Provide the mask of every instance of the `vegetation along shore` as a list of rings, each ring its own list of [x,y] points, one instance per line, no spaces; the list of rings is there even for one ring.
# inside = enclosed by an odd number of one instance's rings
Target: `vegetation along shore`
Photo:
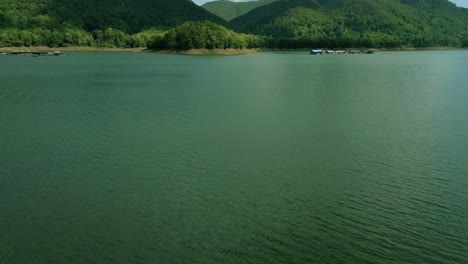
[[[238,3],[223,1],[216,1],[201,7],[188,0],[155,0],[146,4],[139,0],[127,0],[91,1],[82,6],[78,0],[54,1],[40,1],[28,0],[20,1],[0,0],[0,47],[42,47],[58,48],[62,50],[117,51],[122,48],[138,52],[146,49],[159,50],[167,50],[166,54],[176,51],[187,54],[248,53],[264,49],[305,49],[312,48],[343,49],[352,47],[386,49],[402,49],[440,47],[457,48],[468,47],[468,9],[458,7],[447,0],[428,0],[424,1],[408,0],[388,0],[384,1],[364,0],[359,1],[349,0],[263,0],[253,3]]]

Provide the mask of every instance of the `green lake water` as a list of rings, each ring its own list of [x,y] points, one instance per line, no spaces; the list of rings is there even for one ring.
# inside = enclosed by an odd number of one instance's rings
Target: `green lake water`
[[[395,52],[361,55],[311,56],[305,53],[264,53],[251,55],[199,57],[140,53],[69,53],[61,57],[42,57],[0,56],[0,264],[48,263],[343,263],[468,263],[468,51],[441,51],[437,52]]]

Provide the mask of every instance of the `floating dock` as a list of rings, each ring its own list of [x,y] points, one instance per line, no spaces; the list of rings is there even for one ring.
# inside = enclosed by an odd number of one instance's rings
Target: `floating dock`
[[[312,49],[310,52],[311,55],[332,55],[351,54],[374,54],[375,52],[376,51],[372,49],[360,50],[336,50],[316,49]]]

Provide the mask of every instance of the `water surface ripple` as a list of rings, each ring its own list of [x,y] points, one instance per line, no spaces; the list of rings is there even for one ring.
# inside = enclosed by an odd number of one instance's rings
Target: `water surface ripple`
[[[227,57],[207,57],[122,53],[70,53],[62,57],[0,57],[0,263],[355,263],[468,263],[468,87],[466,83],[468,51],[380,53],[375,55],[314,57],[299,53],[272,53]]]

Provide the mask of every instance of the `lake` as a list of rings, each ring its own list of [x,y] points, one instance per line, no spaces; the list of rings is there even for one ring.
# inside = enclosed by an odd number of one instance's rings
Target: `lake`
[[[306,53],[264,53],[240,56],[187,56],[134,53],[71,52],[61,57],[0,56],[0,263],[351,263],[468,263],[468,51],[425,51],[421,52],[384,52],[373,55],[345,55],[311,56]]]

